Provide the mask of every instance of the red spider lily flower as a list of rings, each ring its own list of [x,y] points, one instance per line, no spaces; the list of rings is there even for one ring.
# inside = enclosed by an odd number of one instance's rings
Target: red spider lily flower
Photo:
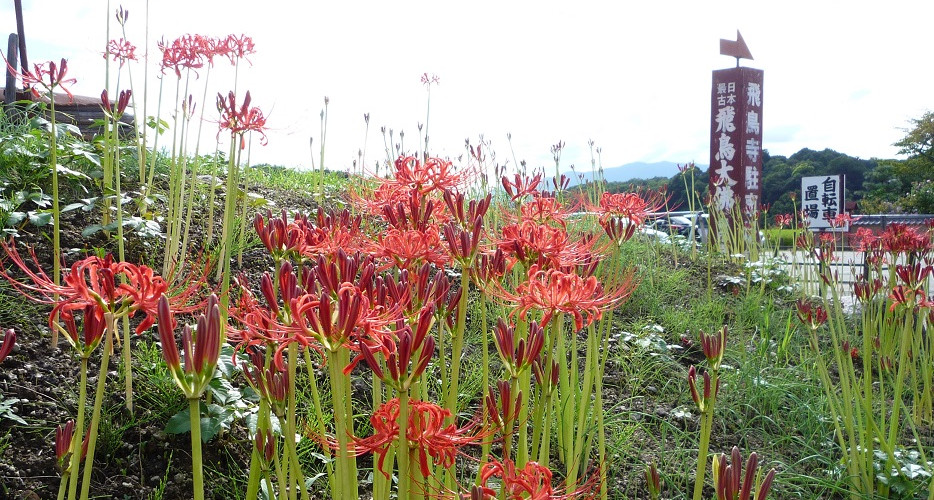
[[[860,217],[854,217],[848,213],[841,213],[828,220],[830,226],[835,228],[842,227],[848,227],[851,223],[860,219]]]
[[[230,60],[235,66],[240,59],[244,59],[249,62],[248,56],[255,54],[255,45],[251,37],[244,34],[238,35],[230,34],[224,39],[219,41],[218,45],[223,48],[222,51]]]
[[[512,397],[512,389],[511,384],[507,381],[497,381],[497,387],[499,390],[499,395],[498,399],[492,387],[489,388],[489,392],[486,396],[486,404],[488,416],[497,429],[506,434],[511,434],[514,430],[514,424],[518,419],[522,406],[522,391],[518,391],[515,398]]]
[[[466,445],[473,444],[484,438],[484,432],[473,433],[473,426],[459,428],[454,424],[444,425],[445,420],[451,417],[451,412],[432,403],[415,400],[409,400],[409,418],[405,435],[409,446],[417,451],[419,468],[423,476],[429,477],[429,456],[434,464],[447,468],[452,467],[460,448]],[[398,423],[399,409],[399,398],[394,398],[381,405],[369,419],[375,434],[366,438],[354,438],[354,454],[359,455],[372,452],[378,455],[377,468],[388,478],[390,473],[384,469],[385,458],[391,444],[399,439],[400,431]]]
[[[128,61],[132,60],[134,61],[138,60],[135,53],[136,47],[128,41],[122,38],[118,40],[110,40],[108,44],[108,50],[104,55],[105,59],[108,56],[112,57],[114,61],[120,61],[120,68]]]
[[[429,263],[441,268],[447,267],[449,263],[449,258],[442,245],[438,230],[435,226],[430,226],[425,230],[402,230],[394,228],[390,228],[378,236],[372,247],[372,251],[376,257],[384,258],[390,260],[392,264],[384,267],[388,268],[393,264],[402,269],[414,269],[425,263]]]
[[[593,498],[597,479],[600,475],[595,475],[577,490],[573,492],[560,493],[552,484],[552,471],[545,466],[533,461],[528,462],[523,468],[517,468],[513,462],[507,459],[501,462],[494,460],[485,464],[481,471],[480,489],[482,489],[482,500],[492,500],[498,498],[505,498],[509,500],[544,500],[582,498]],[[490,478],[500,478],[500,487],[499,494],[491,487]]]
[[[775,216],[775,224],[780,228],[788,227],[792,225],[793,218],[791,214],[785,213],[787,214],[780,214]]]
[[[529,330],[527,338],[520,339],[516,344],[514,340],[514,329],[500,317],[494,331],[495,345],[506,370],[512,378],[516,378],[526,369],[530,367],[535,359],[537,359],[543,348],[545,339],[544,330],[535,321],[529,322]]]
[[[515,176],[514,181],[510,181],[507,176],[503,176],[501,180],[504,189],[512,201],[519,201],[524,197],[530,195],[534,195],[538,192],[538,188],[543,175],[539,173],[531,177],[518,175],[518,172]]]
[[[243,103],[237,107],[235,93],[230,90],[226,99],[219,92],[217,98],[217,107],[220,114],[219,126],[221,130],[229,130],[232,136],[240,136],[249,131],[260,134],[262,146],[268,142],[265,133],[266,119],[259,108],[250,106],[251,100],[250,91],[246,92]]]
[[[766,500],[776,473],[774,468],[767,473],[763,480],[758,472],[758,458],[755,452],[751,453],[746,463],[746,470],[744,475],[741,452],[734,445],[729,463],[725,454],[722,454],[714,460],[713,474],[715,491],[717,500]]]
[[[702,331],[699,335],[704,354],[708,362],[709,369],[715,369],[719,368],[724,354],[727,337],[727,326],[724,325],[721,330],[714,334],[708,334]]]
[[[797,313],[799,320],[807,327],[815,330],[826,322],[828,318],[827,314],[822,306],[813,307],[811,303],[803,299],[798,299],[796,303]]]
[[[73,95],[67,87],[76,83],[76,78],[66,78],[67,70],[67,60],[63,58],[58,65],[53,61],[49,61],[35,65],[31,72],[24,68],[22,73],[15,72],[7,61],[8,70],[21,76],[24,87],[30,90],[34,98],[38,99],[42,95],[41,90],[47,93],[49,98],[52,99],[54,90],[60,87],[63,92],[69,96],[69,102],[73,101]]]
[[[210,38],[199,35],[187,34],[174,40],[171,44],[166,44],[163,40],[156,44],[163,53],[161,65],[163,75],[169,68],[181,79],[181,70],[196,70],[203,67],[205,58],[212,53]]]
[[[519,262],[528,267],[542,259],[553,262],[560,261],[559,257],[569,244],[569,236],[564,228],[558,228],[528,220],[524,220],[518,223],[505,226],[502,230],[502,237],[495,243],[512,262]]]
[[[395,162],[395,182],[421,194],[425,195],[435,191],[456,190],[464,185],[470,179],[465,172],[456,172],[451,162],[439,158],[431,157],[422,162],[418,158],[410,156],[400,156]]]
[[[0,362],[2,362],[10,353],[15,345],[16,337],[15,331],[11,328],[5,331],[3,339],[2,344],[0,344]]]
[[[110,102],[107,89],[103,89],[101,96],[102,106],[105,114],[117,120],[123,115],[130,101],[131,94],[131,90],[122,90],[119,95],[118,100],[115,104]]]
[[[300,243],[298,247],[299,254],[304,258],[315,259],[321,255],[332,258],[341,252],[348,254],[353,254],[367,250],[369,245],[369,240],[365,240],[361,228],[362,216],[352,216],[349,210],[327,212],[320,208],[315,219],[310,219],[306,216],[297,213],[295,223],[304,234],[304,239]]]
[[[863,302],[868,302],[872,300],[884,285],[880,279],[875,279],[871,282],[867,282],[864,278],[854,283],[854,293],[859,300]]]
[[[306,235],[302,226],[298,221],[300,216],[296,215],[296,221],[289,221],[284,209],[279,217],[273,217],[271,211],[267,210],[265,217],[261,213],[257,213],[253,222],[254,229],[263,244],[276,262],[294,255],[300,255]]]
[[[606,219],[612,217],[623,217],[637,225],[643,224],[648,214],[658,211],[664,207],[668,198],[657,191],[646,191],[642,193],[637,192],[625,193],[604,193],[599,201],[599,206],[594,208],[600,215],[601,219]]]
[[[534,264],[528,271],[528,280],[518,286],[514,295],[503,290],[499,292],[502,297],[518,306],[516,311],[524,318],[529,310],[533,308],[543,311],[541,322],[543,328],[557,312],[573,315],[576,329],[581,329],[585,324],[585,317],[588,325],[596,319],[600,319],[604,310],[620,304],[626,300],[635,289],[632,272],[627,273],[615,291],[608,294],[595,277],[582,278],[576,274],[563,272],[555,269],[543,270]]]
[[[862,227],[857,229],[856,233],[849,236],[852,246],[856,247],[856,250],[860,252],[868,252],[875,249],[880,248],[881,241],[879,237],[878,238],[870,228]]]
[[[421,77],[421,83],[429,86],[433,84],[439,84],[441,79],[435,74],[430,75],[426,72]]]
[[[573,210],[566,208],[553,196],[536,196],[530,201],[522,205],[520,209],[520,219],[534,221],[540,223],[547,223],[552,222],[558,225],[565,226],[565,219]]]
[[[349,283],[344,283],[333,295],[325,290],[318,295],[313,293],[305,294],[291,300],[290,305],[291,316],[295,324],[305,336],[314,338],[327,350],[332,352],[343,347],[357,330],[372,328],[370,322],[375,319],[374,308],[370,307],[369,299],[361,290]]]
[[[927,235],[921,233],[913,227],[903,224],[897,223],[893,223],[888,225],[880,236],[882,248],[893,255],[910,254],[922,256],[931,251],[931,243]]]
[[[185,357],[183,367],[180,361],[179,351],[175,341],[174,328],[176,323],[167,298],[163,295],[159,300],[158,309],[158,327],[163,353],[170,372],[178,385],[188,399],[200,397],[213,377],[219,355],[221,340],[224,334],[224,328],[221,322],[218,298],[212,294],[208,299],[205,312],[197,318],[196,338],[192,340],[192,332],[189,325],[184,325],[182,333],[182,344]]]
[[[680,173],[684,174],[686,173],[690,173],[696,170],[696,166],[694,162],[689,162],[683,165],[677,163],[677,167]]]

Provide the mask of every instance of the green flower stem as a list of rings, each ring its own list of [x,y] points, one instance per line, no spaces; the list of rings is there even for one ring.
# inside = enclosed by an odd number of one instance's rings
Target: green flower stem
[[[701,500],[704,483],[709,445],[712,428],[714,411],[716,400],[716,389],[719,379],[719,370],[710,370],[712,375],[711,378],[711,391],[710,398],[704,400],[704,409],[701,413],[701,433],[698,451],[698,459],[693,496],[693,500]]]
[[[57,160],[57,134],[55,104],[54,94],[50,89],[49,94],[51,115],[50,148],[50,162],[52,170],[52,192],[53,214],[53,251],[52,255],[53,265],[53,280],[56,286],[61,285],[61,247],[60,240],[61,222],[60,220],[61,216],[59,194],[58,169]],[[58,328],[52,328],[52,341],[53,347],[58,345]],[[56,293],[54,300],[58,300],[59,296]],[[71,480],[76,482],[76,477]]]
[[[319,390],[317,384],[317,378],[314,372],[314,365],[310,354],[310,350],[306,348],[303,351],[305,363],[312,395],[312,400],[314,408],[318,434],[321,437],[325,436],[325,425],[324,418]],[[332,461],[327,461],[326,468],[329,484],[331,491],[335,491],[335,481],[334,466]]]
[[[200,395],[198,398],[188,398],[189,405],[191,434],[193,495],[194,500],[204,500],[204,488],[201,433],[200,410]]]
[[[97,384],[91,423],[89,431],[87,454],[84,463],[82,486],[80,499],[88,500],[91,478],[91,473],[93,468],[97,436],[100,419],[100,414],[104,396],[111,352],[113,348],[113,334],[116,323],[113,314],[108,312],[104,314],[106,323],[105,338],[103,343],[101,364]],[[77,454],[81,455],[81,442],[77,442],[75,452]],[[75,476],[77,471],[75,468]]]
[[[233,241],[232,236],[236,198],[236,192],[238,187],[237,176],[237,166],[235,161],[236,149],[239,140],[232,134],[227,175],[224,218],[222,228],[218,269],[218,278],[222,280],[221,290],[222,294],[222,316],[226,319],[226,311],[229,299],[230,273],[230,260],[231,248]]]
[[[481,292],[480,297],[481,331],[482,379],[481,386],[485,392],[489,386],[489,366],[490,362],[489,355],[489,334],[487,322],[487,307],[485,294]],[[489,439],[484,439],[481,445],[481,453],[478,471],[475,481],[475,485],[480,485],[481,475],[480,473],[487,462],[490,452],[492,443]],[[489,410],[485,396],[483,399],[483,414],[485,419],[488,414]]]
[[[407,434],[409,406],[409,394],[408,389],[403,389],[398,391],[399,408],[398,425],[400,430],[398,440],[398,451],[397,455],[398,463],[398,492],[397,496],[400,500],[411,498],[411,476],[409,456],[409,446],[407,438]]]
[[[70,474],[66,472],[61,476],[60,485],[57,496],[57,500],[64,500],[67,492],[67,487]]]
[[[247,489],[246,496],[246,500],[257,500],[260,482],[260,477],[263,473],[260,461],[259,453],[254,444],[251,455]],[[270,488],[270,494],[272,491]]]
[[[577,478],[582,467],[586,466],[583,452],[585,435],[589,429],[585,424],[585,420],[588,416],[595,372],[598,371],[596,362],[599,356],[598,347],[598,338],[595,326],[592,322],[588,327],[588,336],[585,363],[581,391],[577,399],[576,416],[577,423],[576,428],[576,438],[572,449],[570,473],[566,480],[568,491],[575,491],[577,486]],[[593,412],[600,412],[601,408],[595,407]],[[571,389],[577,389],[575,384]]]
[[[470,268],[463,268],[460,281],[461,293],[459,300],[458,310],[452,344],[452,350],[450,378],[445,400],[444,408],[449,410],[452,414],[444,424],[449,424],[453,423],[458,411],[458,400],[459,376],[464,340],[464,333],[466,325],[466,315],[467,303],[470,279]]]
[[[337,458],[337,479],[336,484],[339,488],[333,493],[333,498],[358,498],[355,471],[355,458],[350,453],[348,437],[348,414],[346,410],[346,400],[348,396],[345,385],[349,378],[344,376],[342,372],[341,355],[341,348],[335,351],[331,351],[327,359],[332,392],[332,403],[334,410],[335,432],[338,443]]]
[[[283,469],[282,464],[282,460],[285,459],[286,450],[282,450],[283,456],[281,459],[279,453],[274,453],[274,465],[276,472],[278,485],[279,489],[277,498],[280,500],[286,500],[288,490],[287,485],[288,469]],[[269,493],[269,498],[272,498],[272,490]]]
[[[300,490],[302,500],[309,500],[309,496],[307,489],[298,459],[296,444],[294,440],[294,429],[291,429],[291,438],[287,437],[284,440],[288,461],[291,466],[289,494],[289,498],[294,498]],[[288,428],[289,426],[294,427],[294,424],[291,424],[285,419],[280,418],[280,426]],[[300,486],[297,488],[293,487],[296,483]]]
[[[82,356],[81,361],[77,419],[74,432],[70,470],[69,489],[68,500],[74,500],[77,496],[78,473],[80,465],[81,451],[83,440],[86,401],[87,395],[87,382],[88,360],[87,356]]]

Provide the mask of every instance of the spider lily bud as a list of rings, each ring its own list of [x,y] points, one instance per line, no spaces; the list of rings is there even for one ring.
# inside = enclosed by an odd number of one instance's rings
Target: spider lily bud
[[[11,328],[5,332],[2,344],[0,344],[0,362],[2,362],[9,354],[12,350],[14,346],[16,340],[16,336],[15,331]]]
[[[725,454],[722,454],[713,458],[712,474],[714,479],[714,488],[717,500],[764,500],[768,495],[776,472],[773,468],[762,479],[762,472],[758,467],[758,458],[755,452],[751,453],[746,463],[746,469],[744,474],[741,454],[738,448],[733,446],[729,463]]]
[[[700,342],[702,346],[704,354],[708,362],[708,367],[715,370],[719,368],[723,357],[727,336],[727,327],[723,326],[721,330],[715,334],[707,334],[700,331]]]
[[[815,330],[827,321],[827,313],[821,306],[813,307],[810,302],[803,299],[799,299],[796,303],[798,319],[806,326]]]
[[[73,433],[75,424],[74,420],[69,420],[63,428],[60,424],[56,429],[55,448],[56,457],[60,468],[64,470],[69,463],[67,457],[72,448]]]
[[[187,325],[183,328],[182,341],[185,358],[184,368],[181,367],[180,358],[173,331],[175,322],[167,300],[164,295],[160,298],[158,308],[159,324],[158,328],[165,360],[176,382],[188,398],[199,398],[213,377],[219,354],[222,332],[218,299],[214,294],[207,301],[206,314],[202,314],[197,321],[196,339],[193,345],[191,328]]]
[[[64,325],[64,331],[66,339],[70,344],[78,350],[80,356],[87,357],[94,351],[101,341],[106,328],[106,323],[102,308],[97,304],[89,304],[85,306],[83,313],[83,334],[79,337],[74,316],[72,311],[62,310],[60,315],[61,321]]]
[[[276,442],[273,433],[267,429],[256,432],[254,440],[254,446],[261,459],[261,465],[264,470],[268,470],[269,465],[273,460],[275,453]]]
[[[522,392],[518,391],[514,400],[512,394],[511,384],[507,381],[498,381],[497,386],[499,390],[499,395],[498,399],[492,387],[490,387],[486,398],[488,414],[493,424],[505,434],[512,434],[514,424],[518,418],[522,405]]]
[[[653,500],[658,500],[661,489],[660,476],[654,461],[652,463],[646,466],[645,473],[646,481],[649,497]]]

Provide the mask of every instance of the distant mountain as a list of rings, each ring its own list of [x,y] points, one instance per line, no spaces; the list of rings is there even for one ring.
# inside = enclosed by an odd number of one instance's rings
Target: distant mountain
[[[627,182],[636,179],[647,179],[655,177],[661,177],[670,178],[678,173],[678,164],[673,162],[663,162],[650,163],[642,162],[634,162],[615,167],[604,169],[604,179],[608,182]],[[584,182],[591,180],[592,172],[588,169],[581,172],[584,176]],[[571,179],[572,184],[578,184],[578,177],[572,172],[565,172]],[[708,165],[696,165],[702,170],[706,170]]]

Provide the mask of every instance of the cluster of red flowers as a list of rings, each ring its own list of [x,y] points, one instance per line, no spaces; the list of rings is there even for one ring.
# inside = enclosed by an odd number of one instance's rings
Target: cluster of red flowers
[[[208,37],[196,34],[186,34],[169,43],[161,41],[157,44],[163,55],[161,65],[163,74],[170,70],[174,72],[179,79],[183,70],[196,70],[204,67],[205,63],[212,64],[215,57],[228,57],[233,65],[240,59],[244,59],[255,52],[255,46],[251,37],[244,35],[237,35],[231,34],[224,38]]]
[[[219,121],[220,129],[230,131],[231,136],[241,136],[247,132],[257,132],[261,137],[261,143],[265,145],[267,141],[265,133],[266,118],[258,107],[251,106],[251,96],[249,91],[246,92],[243,102],[238,106],[234,92],[230,90],[226,98],[222,94],[218,93],[216,102],[220,117]]]

